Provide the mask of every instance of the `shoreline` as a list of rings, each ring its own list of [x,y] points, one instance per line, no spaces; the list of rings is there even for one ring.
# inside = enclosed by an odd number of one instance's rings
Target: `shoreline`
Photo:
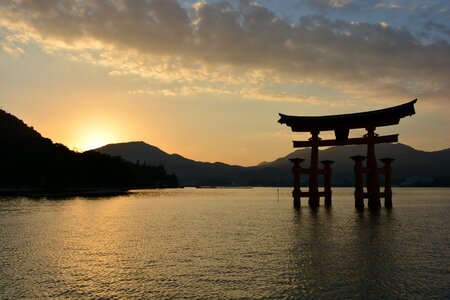
[[[15,197],[45,198],[75,197],[106,197],[126,195],[132,193],[127,189],[87,189],[89,188],[71,189],[48,190],[38,189],[28,189],[25,188],[21,189],[0,189],[0,196]]]

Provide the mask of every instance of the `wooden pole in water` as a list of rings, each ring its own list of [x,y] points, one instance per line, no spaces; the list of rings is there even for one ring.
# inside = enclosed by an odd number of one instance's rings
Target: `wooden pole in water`
[[[352,159],[355,163],[354,167],[355,177],[355,189],[354,194],[355,202],[355,206],[358,210],[364,208],[364,190],[363,167],[362,163],[365,158],[365,156],[357,155],[355,156],[351,156]]]
[[[304,161],[304,159],[298,158],[291,158],[293,159],[289,159],[293,164],[292,171],[294,175],[294,188],[292,193],[293,199],[293,204],[295,208],[300,208],[301,204],[300,196],[301,188],[300,190],[300,185],[301,179],[300,181],[301,168],[300,164]]]
[[[367,147],[367,184],[368,200],[368,204],[369,208],[373,209],[377,209],[381,207],[380,196],[380,191],[377,165],[375,153],[375,140],[376,136],[374,127],[369,127],[371,128],[366,128],[367,132],[366,136],[368,140]]]
[[[326,206],[331,206],[332,202],[332,198],[331,181],[331,172],[332,174],[331,166],[334,162],[335,161],[328,160],[324,160],[320,162],[324,165],[324,195],[325,201],[324,201]]]
[[[391,172],[392,168],[391,167],[391,163],[396,159],[388,158],[379,159],[384,163],[384,168],[385,182],[384,187],[385,203],[385,207],[387,208],[391,208],[392,206],[392,198],[391,177]]]
[[[310,207],[318,207],[319,205],[318,177],[318,162],[319,164],[318,157],[318,145],[320,140],[319,137],[319,131],[313,130],[315,131],[311,131],[311,135],[312,135],[310,139],[311,143],[311,161],[309,177],[309,201],[308,203]]]

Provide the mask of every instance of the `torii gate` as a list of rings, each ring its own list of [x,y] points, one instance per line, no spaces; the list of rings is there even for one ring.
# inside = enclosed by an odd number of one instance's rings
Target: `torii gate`
[[[415,114],[414,104],[418,101],[416,99],[404,104],[383,109],[365,112],[338,115],[318,116],[292,116],[281,114],[278,123],[288,125],[293,132],[311,132],[311,138],[307,141],[293,141],[293,148],[311,147],[311,168],[302,168],[300,164],[305,160],[299,158],[291,159],[293,163],[294,181],[293,199],[295,207],[300,207],[300,196],[309,197],[308,203],[312,207],[318,207],[320,196],[325,196],[325,205],[331,205],[331,165],[334,161],[321,161],[325,169],[319,170],[319,162],[318,147],[333,146],[367,144],[367,156],[354,156],[350,157],[355,161],[355,207],[360,208],[364,207],[363,199],[368,197],[368,207],[373,208],[381,208],[380,197],[385,197],[385,207],[392,207],[391,177],[390,166],[393,159],[387,158],[381,160],[385,163],[384,168],[378,168],[375,153],[375,143],[389,143],[398,142],[398,134],[380,136],[374,132],[377,127],[394,125],[399,124],[401,118]],[[309,192],[300,192],[300,173],[309,173]],[[349,130],[363,127],[367,132],[363,137],[355,138],[349,138]],[[336,139],[322,140],[319,136],[320,131],[334,131]],[[385,191],[381,194],[378,176],[379,172],[385,175]],[[324,192],[318,192],[318,174],[324,174]],[[367,194],[363,190],[363,173],[366,173],[367,189]],[[361,164],[367,158],[366,168]]]

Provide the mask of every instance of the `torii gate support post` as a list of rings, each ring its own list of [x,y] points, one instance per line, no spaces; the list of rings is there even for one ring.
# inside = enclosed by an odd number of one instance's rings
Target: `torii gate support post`
[[[324,195],[325,201],[324,201],[326,206],[331,206],[332,204],[332,199],[331,180],[331,172],[332,174],[331,166],[334,162],[335,161],[328,160],[324,160],[320,162],[323,164],[324,168]]]
[[[384,173],[385,177],[384,184],[384,189],[385,207],[388,208],[392,208],[392,197],[391,174],[391,170],[392,170],[391,166],[392,162],[396,159],[390,158],[384,158],[379,160],[384,163]]]
[[[319,131],[313,130],[315,131],[311,131],[311,136],[310,140],[311,144],[311,162],[309,175],[309,199],[308,203],[310,207],[318,207],[319,205],[318,175],[319,173],[318,165],[319,161],[318,160],[319,155],[318,154],[318,148],[320,139],[319,136]]]
[[[367,132],[367,184],[368,200],[368,204],[369,208],[373,209],[377,209],[381,207],[380,196],[380,190],[377,165],[375,153],[375,140],[376,136],[374,127],[366,128]]]
[[[354,167],[355,175],[355,189],[354,193],[355,203],[355,207],[358,209],[363,209],[364,207],[364,187],[363,170],[363,166],[362,164],[363,160],[367,157],[359,155],[355,155],[357,156],[351,156],[352,159],[355,163]]]
[[[293,199],[293,204],[295,208],[299,208],[301,207],[301,203],[300,196],[301,190],[300,186],[301,180],[300,176],[301,172],[301,168],[300,164],[304,161],[304,159],[296,158],[291,158],[293,159],[289,159],[293,164],[292,170],[294,177],[294,188],[292,193]]]

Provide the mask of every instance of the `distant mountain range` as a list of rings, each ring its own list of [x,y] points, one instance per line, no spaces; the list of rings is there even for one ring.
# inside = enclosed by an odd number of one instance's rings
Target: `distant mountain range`
[[[177,176],[181,185],[188,186],[292,186],[291,164],[288,159],[294,157],[305,158],[304,166],[309,167],[310,149],[301,149],[293,152],[272,162],[264,162],[256,166],[245,167],[220,163],[210,163],[191,160],[176,154],[169,154],[154,146],[141,142],[131,142],[127,143],[110,144],[95,150],[113,156],[119,156],[131,162],[146,163],[152,165],[163,165],[169,173],[174,172]],[[396,159],[393,164],[393,184],[397,185],[432,186],[450,186],[450,149],[432,152],[420,151],[403,144],[378,144],[376,148],[377,158],[391,157]],[[349,157],[355,155],[365,155],[366,151],[364,144],[356,146],[350,146],[332,147],[319,152],[320,160],[334,160],[332,179],[334,185],[341,186],[353,185],[354,180],[353,167],[353,162]],[[379,166],[383,166],[380,161]]]
[[[187,186],[210,185],[241,185],[243,181],[235,182],[234,179],[239,176],[239,172],[245,172],[247,168],[239,166],[220,163],[215,163],[201,162],[188,159],[177,154],[169,154],[154,146],[141,142],[131,142],[127,143],[110,144],[94,150],[113,156],[119,156],[126,160],[136,163],[144,163],[155,166],[160,165],[164,166],[169,173],[175,173],[177,176],[181,185]]]

